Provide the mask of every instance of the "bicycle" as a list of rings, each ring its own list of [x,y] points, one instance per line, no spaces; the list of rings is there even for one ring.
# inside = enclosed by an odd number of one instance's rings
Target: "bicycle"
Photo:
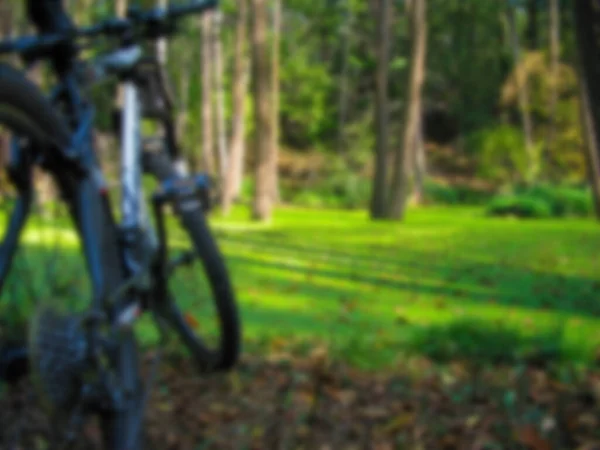
[[[163,342],[169,329],[178,335],[203,373],[230,370],[239,359],[241,330],[234,293],[224,261],[204,217],[210,208],[210,178],[204,174],[188,176],[182,168],[183,157],[175,136],[172,104],[157,60],[144,54],[140,43],[174,35],[180,19],[192,14],[199,14],[217,6],[217,0],[200,0],[166,9],[130,10],[126,18],[111,18],[93,26],[77,28],[66,13],[60,0],[28,0],[28,13],[39,35],[0,43],[0,54],[17,54],[28,64],[41,60],[49,61],[58,81],[48,98],[19,71],[0,63],[0,125],[12,133],[7,173],[17,195],[0,250],[0,296],[19,245],[19,238],[31,212],[34,195],[34,169],[41,168],[51,176],[68,211],[83,249],[92,299],[81,314],[61,315],[50,307],[37,307],[28,332],[29,367],[56,420],[66,429],[53,439],[58,447],[73,443],[87,416],[99,416],[105,448],[120,450],[141,449],[143,414],[160,359],[158,351],[146,383],[142,383],[134,326],[144,313],[151,313]],[[94,108],[84,93],[86,87],[107,77],[117,77],[123,86],[124,100],[121,115],[121,219],[118,224],[93,142]],[[178,269],[188,266],[199,259],[209,283],[218,318],[219,340],[214,347],[201,337],[178,306],[168,283]],[[192,240],[192,249],[169,259],[167,206]],[[164,127],[164,137],[158,149],[142,148],[140,125],[143,117],[154,119]],[[116,39],[113,49],[90,62],[80,59],[80,50],[96,39]],[[152,176],[159,184],[147,207],[142,182],[142,173]]]

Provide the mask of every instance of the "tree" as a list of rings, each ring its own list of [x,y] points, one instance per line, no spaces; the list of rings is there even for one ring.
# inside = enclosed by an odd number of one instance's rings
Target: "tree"
[[[416,204],[422,204],[424,200],[425,181],[427,174],[427,167],[425,147],[422,119],[422,110],[418,114],[419,118],[419,122],[417,126],[416,140],[413,147],[414,155],[414,198]]]
[[[215,172],[214,138],[213,129],[213,119],[212,88],[213,85],[212,78],[213,73],[212,68],[213,56],[211,50],[211,24],[212,22],[211,13],[206,13],[200,18],[201,22],[202,56],[201,61],[202,93],[201,107],[202,127],[202,150],[204,170],[213,176]]]
[[[582,123],[584,127],[584,135],[586,139],[586,153],[588,165],[588,171],[594,196],[597,219],[600,219],[600,85],[596,82],[600,77],[600,62],[598,56],[600,49],[600,31],[596,25],[600,20],[600,11],[590,2],[578,1],[573,3],[576,34],[579,51],[579,69]]]
[[[558,100],[559,76],[560,54],[560,11],[559,0],[549,0],[550,6],[550,19],[549,23],[550,33],[550,90],[549,107],[550,120],[547,147],[549,148],[553,146],[556,130],[556,119]]]
[[[422,91],[425,77],[426,67],[427,29],[426,0],[412,0],[407,4],[410,33],[412,44],[409,66],[408,100],[405,115],[404,130],[402,147],[398,149],[395,156],[394,173],[389,204],[389,217],[398,220],[403,219],[406,202],[408,187],[405,161],[409,153],[414,152],[414,148],[418,143],[421,123],[422,103]]]
[[[222,207],[225,214],[229,212],[232,202],[240,194],[244,169],[245,151],[245,103],[248,87],[248,59],[246,46],[248,17],[248,0],[238,0],[238,7],[236,21],[234,58],[234,71],[232,84],[233,94],[232,132],[230,148],[229,168],[225,181]]]
[[[282,0],[274,0],[273,18],[272,51],[271,86],[272,88],[271,111],[272,118],[271,149],[275,165],[273,177],[273,194],[275,203],[279,201],[279,183],[278,164],[279,142],[280,93],[280,47],[282,20]]]
[[[221,40],[221,33],[222,13],[218,9],[213,12],[212,47],[214,62],[214,74],[213,78],[214,86],[212,91],[216,93],[216,112],[217,144],[219,163],[219,173],[222,183],[226,178],[228,167],[227,143],[226,139],[224,93],[223,68],[223,60]]]
[[[530,96],[526,71],[521,75],[517,70],[516,78],[519,100],[519,106],[521,117],[525,148],[527,159],[527,166],[526,181],[531,182],[535,179],[537,170],[537,163],[535,153],[533,135],[533,128],[530,107]],[[513,56],[515,66],[519,66],[521,59],[521,48],[518,29],[515,15],[515,8],[509,4],[507,8],[507,12],[511,45]]]
[[[254,139],[255,173],[255,189],[252,216],[254,220],[269,220],[271,216],[274,196],[273,189],[275,184],[274,180],[276,167],[276,155],[273,154],[272,139],[271,93],[270,82],[270,70],[268,58],[268,49],[266,36],[267,22],[267,5],[266,0],[253,0],[252,17],[252,54],[253,58],[252,73],[254,101],[255,134]]]
[[[343,47],[342,52],[342,67],[340,75],[339,105],[338,122],[338,138],[337,147],[338,153],[342,153],[345,146],[345,128],[348,112],[348,94],[350,78],[349,61],[352,48],[352,39],[353,35],[352,30],[354,16],[352,7],[351,0],[346,0],[345,4],[346,10],[345,12],[346,16],[342,28],[342,42]]]
[[[593,117],[592,108],[590,102],[590,95],[586,78],[581,76],[580,80],[581,114],[583,133],[585,140],[585,153],[587,162],[589,179],[593,194],[596,217],[600,220],[600,146],[598,141],[599,131]]]
[[[161,38],[157,43],[157,57],[161,64],[166,64],[168,56],[168,42],[166,38]],[[158,0],[157,3],[160,8],[165,8],[169,5],[169,0]]]
[[[376,9],[377,19],[377,35],[376,44],[377,56],[375,110],[375,129],[376,139],[374,160],[375,166],[370,211],[372,219],[381,219],[386,217],[387,160],[389,141],[389,101],[388,97],[389,83],[390,26],[392,9],[390,0],[378,0]]]

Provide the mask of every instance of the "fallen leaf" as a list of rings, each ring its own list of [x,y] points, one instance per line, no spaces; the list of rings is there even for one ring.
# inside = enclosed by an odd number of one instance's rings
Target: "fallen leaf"
[[[415,414],[411,412],[406,412],[399,415],[386,424],[383,428],[384,433],[389,433],[396,432],[413,424],[415,420]]]
[[[556,425],[556,420],[551,416],[545,416],[541,423],[541,428],[544,433],[548,433],[555,429]]]
[[[388,410],[380,406],[367,406],[363,411],[363,416],[370,419],[381,419],[389,416],[389,414]]]
[[[526,425],[516,430],[515,437],[517,441],[526,446],[529,446],[533,450],[552,450],[551,444],[541,436],[536,428],[532,425]]]
[[[577,446],[577,450],[596,450],[600,449],[600,441],[592,441],[594,442],[589,442],[585,443],[578,447]]]
[[[470,416],[466,419],[465,423],[468,428],[473,428],[479,423],[480,419],[481,418],[477,415],[475,414]]]

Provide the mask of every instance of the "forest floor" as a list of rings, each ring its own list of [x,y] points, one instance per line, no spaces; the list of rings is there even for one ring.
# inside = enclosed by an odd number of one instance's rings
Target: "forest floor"
[[[240,368],[230,375],[198,377],[185,359],[173,356],[163,367],[149,408],[147,430],[154,449],[467,449],[600,450],[600,236],[595,222],[583,220],[525,221],[485,218],[477,208],[433,208],[411,211],[405,223],[371,223],[364,212],[328,211],[281,208],[268,226],[246,221],[246,211],[237,208],[231,218],[211,218],[228,263],[241,307],[244,329],[245,355]],[[16,392],[0,400],[2,442],[9,433],[16,408],[27,406],[30,426],[44,427],[37,405]],[[146,344],[152,346],[152,333],[140,332]],[[92,426],[87,431],[91,439],[98,431]]]

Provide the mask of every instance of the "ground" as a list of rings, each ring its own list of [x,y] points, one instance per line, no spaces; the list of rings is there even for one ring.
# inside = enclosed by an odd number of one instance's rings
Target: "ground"
[[[406,449],[600,449],[600,334],[597,330],[600,323],[600,234],[593,220],[525,221],[486,218],[478,208],[431,208],[411,211],[405,223],[371,223],[364,212],[280,208],[271,224],[254,224],[246,220],[246,209],[236,209],[232,217],[223,218],[217,213],[210,219],[226,257],[241,306],[246,349],[242,365],[233,374],[210,377],[198,377],[187,360],[174,356],[165,363],[148,412],[148,434],[156,449],[336,449],[341,448]],[[15,393],[2,397],[2,430],[8,430],[15,407],[28,405],[31,425],[44,424],[36,404]],[[190,274],[178,287],[182,304],[193,315],[193,301],[202,290],[200,281]],[[144,324],[139,335],[151,353],[153,335]],[[203,328],[203,316],[194,316]]]

